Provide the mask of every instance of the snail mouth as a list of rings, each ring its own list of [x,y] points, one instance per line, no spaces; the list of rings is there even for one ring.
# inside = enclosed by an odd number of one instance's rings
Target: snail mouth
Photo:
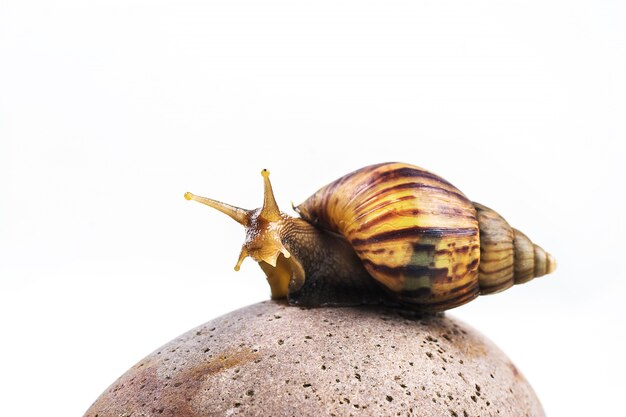
[[[304,283],[305,276],[303,268],[299,261],[292,256],[287,258],[281,253],[276,260],[276,267],[264,261],[258,263],[265,274],[270,285],[272,299],[286,298],[289,292],[294,292],[301,288]]]

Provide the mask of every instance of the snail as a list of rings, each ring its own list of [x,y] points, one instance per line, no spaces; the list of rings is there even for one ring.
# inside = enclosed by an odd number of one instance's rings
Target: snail
[[[344,176],[318,190],[300,205],[293,207],[300,217],[292,217],[280,211],[274,197],[268,171],[263,169],[264,199],[262,208],[247,210],[189,193],[184,198],[205,204],[226,214],[245,227],[246,237],[235,267],[237,271],[247,256],[258,262],[270,285],[272,298],[287,298],[290,304],[312,307],[318,306],[370,304],[384,303],[425,312],[437,312],[463,305],[480,295],[496,293],[554,271],[556,264],[554,258],[505,221],[499,214],[483,205],[471,202],[454,186],[437,175],[416,166],[402,163],[384,163],[365,167]]]

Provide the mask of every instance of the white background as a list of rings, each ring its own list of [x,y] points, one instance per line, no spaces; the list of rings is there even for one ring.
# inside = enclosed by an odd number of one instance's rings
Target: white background
[[[550,416],[618,415],[624,409],[626,336],[624,253],[625,220],[626,4],[622,1],[215,1],[56,1],[0,0],[0,389],[3,415],[80,416],[106,387],[142,357],[179,334],[214,317],[269,297],[269,289],[259,268],[248,259],[238,274],[232,271],[243,239],[243,229],[225,216],[181,197],[188,190],[250,209],[262,202],[261,168],[270,168],[279,205],[286,211],[325,184],[368,163],[396,160],[414,163],[444,176],[472,199],[491,206],[559,259],[557,273],[492,297],[483,297],[450,313],[477,328],[500,346],[527,376]]]

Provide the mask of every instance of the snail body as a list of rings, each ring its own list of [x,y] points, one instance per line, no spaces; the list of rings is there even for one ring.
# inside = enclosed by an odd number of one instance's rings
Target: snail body
[[[556,265],[554,258],[510,225],[496,212],[482,205],[472,202],[450,183],[436,175],[418,167],[401,163],[384,163],[365,167],[344,176],[323,187],[294,209],[301,217],[296,218],[280,212],[275,201],[267,170],[263,171],[265,192],[263,208],[246,210],[188,193],[184,197],[204,203],[227,214],[246,227],[246,238],[235,270],[248,255],[258,262],[267,276],[274,298],[287,297],[290,303],[307,306],[366,304],[381,303],[400,305],[417,310],[433,312],[446,310],[467,303],[479,295],[495,293],[553,271]]]

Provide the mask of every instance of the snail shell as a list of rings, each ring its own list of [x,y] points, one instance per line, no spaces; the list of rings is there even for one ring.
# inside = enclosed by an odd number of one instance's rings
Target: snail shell
[[[553,271],[555,264],[553,258],[518,231],[512,229],[504,219],[491,209],[472,202],[452,184],[436,175],[415,166],[398,163],[388,163],[366,167],[340,178],[322,188],[296,208],[302,218],[325,229],[341,234],[350,242],[368,272],[402,301],[411,304],[427,305],[429,310],[447,309],[466,303],[480,294],[494,293]]]
[[[418,167],[402,163],[384,163],[361,168],[323,187],[295,208],[302,219],[290,217],[278,210],[269,183],[268,173],[264,171],[266,190],[264,206],[256,210],[244,210],[192,195],[187,196],[223,211],[246,226],[247,236],[237,268],[245,256],[251,256],[260,263],[270,282],[273,296],[287,296],[292,302],[309,305],[348,304],[371,302],[396,303],[423,311],[441,311],[467,303],[479,295],[495,293],[553,271],[556,265],[554,258],[510,225],[496,212],[470,200],[452,184],[436,175]],[[227,210],[239,210],[238,218]],[[352,292],[353,297],[339,292]]]

